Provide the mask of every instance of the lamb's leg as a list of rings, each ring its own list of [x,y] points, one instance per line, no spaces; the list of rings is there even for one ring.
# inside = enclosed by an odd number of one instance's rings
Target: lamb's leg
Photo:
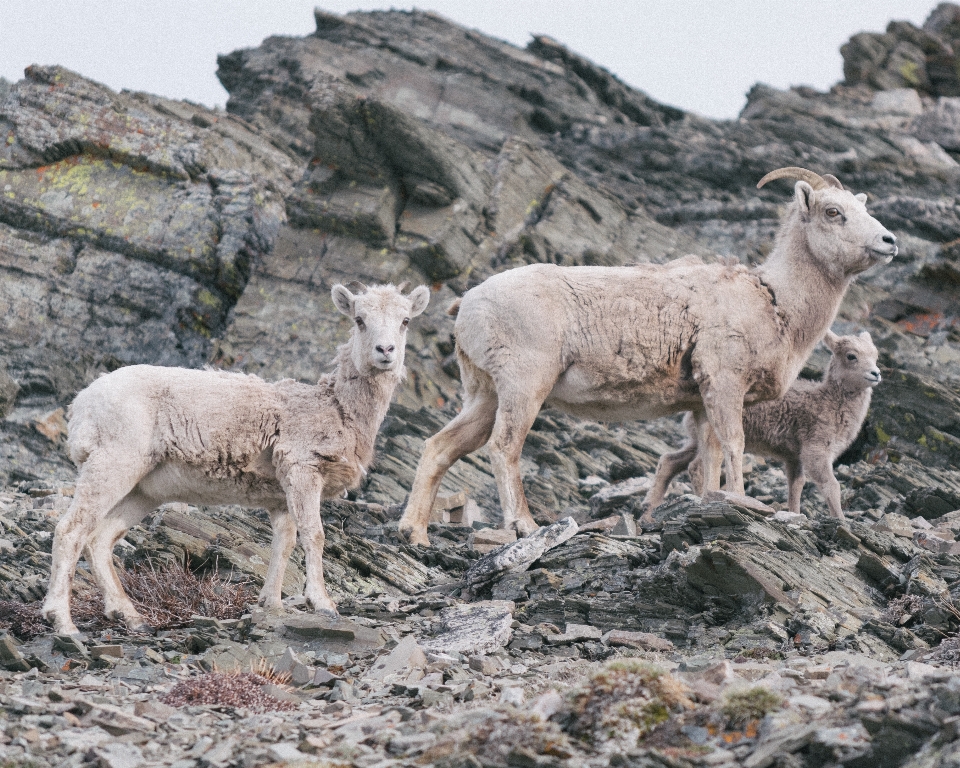
[[[258,602],[262,606],[269,610],[280,610],[282,603],[282,580],[292,551],[296,542],[297,525],[292,515],[286,509],[269,511],[272,529],[272,540],[270,561]]]
[[[799,461],[785,461],[785,471],[788,482],[788,510],[793,513],[800,514],[801,510],[801,501],[802,493],[806,480],[802,466]]]
[[[497,400],[492,381],[483,373],[475,369],[471,371],[462,364],[465,390],[463,411],[434,436],[426,440],[423,454],[419,462],[409,500],[398,527],[398,532],[413,544],[429,546],[427,531],[430,516],[442,478],[446,472],[458,459],[482,447],[490,437],[496,416]]]
[[[156,505],[154,501],[145,497],[136,491],[132,491],[112,509],[107,517],[100,523],[86,547],[87,559],[94,577],[104,597],[104,614],[110,618],[121,618],[131,631],[144,631],[152,629],[140,614],[124,591],[113,562],[113,551],[117,542],[129,529],[140,522]]]
[[[653,522],[653,510],[662,503],[668,487],[673,478],[686,469],[697,455],[699,445],[694,432],[683,447],[677,451],[671,453],[663,454],[659,460],[652,485],[645,498],[646,508],[639,522],[648,524]]]
[[[78,476],[73,501],[68,510],[57,524],[52,545],[52,560],[47,592],[42,609],[44,617],[53,624],[55,632],[60,634],[80,635],[70,615],[70,599],[74,573],[81,552],[104,518],[136,485],[145,472],[145,468],[129,456],[118,456],[101,452],[90,456],[83,465]]]
[[[806,473],[817,486],[827,502],[830,514],[834,518],[843,520],[844,516],[841,507],[841,490],[840,485],[833,473],[829,456],[824,453],[816,453],[812,455],[805,452],[801,460]]]
[[[745,494],[743,474],[744,433],[743,426],[743,402],[744,392],[739,384],[717,376],[703,397],[706,418],[712,428],[721,447],[726,471],[726,490],[741,495]],[[705,451],[703,455],[704,467],[704,493],[719,489],[719,475],[710,459],[715,456],[714,449],[710,446],[710,455]]]
[[[306,564],[306,584],[304,593],[308,603],[317,611],[337,615],[336,605],[329,597],[325,588],[322,560],[324,541],[325,540],[321,514],[323,480],[318,471],[310,467],[296,465],[285,472],[281,482],[285,492],[289,510],[295,522],[305,554]]]

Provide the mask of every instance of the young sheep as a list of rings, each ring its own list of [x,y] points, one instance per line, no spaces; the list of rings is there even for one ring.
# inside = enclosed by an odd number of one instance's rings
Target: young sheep
[[[798,380],[783,397],[745,408],[742,414],[746,451],[783,461],[788,480],[788,509],[799,514],[801,494],[806,475],[816,484],[825,498],[832,516],[842,520],[840,486],[832,471],[833,461],[848,448],[856,437],[866,416],[873,389],[882,379],[876,364],[878,355],[869,333],[840,337],[828,331],[823,341],[833,355],[823,382]],[[701,466],[698,415],[690,411],[683,420],[689,439],[680,450],[662,455],[646,502],[648,507],[641,518],[642,523],[653,523],[652,510],[660,504],[672,478],[688,467],[695,490],[701,491]]]
[[[832,322],[851,278],[874,265],[889,262],[896,252],[895,237],[865,211],[865,196],[844,191],[838,179],[799,168],[784,168],[766,175],[759,186],[774,178],[800,178],[767,262],[755,269],[681,259],[668,264],[625,267],[566,267],[538,264],[499,273],[465,293],[460,303],[455,328],[456,347],[464,390],[462,413],[427,442],[399,530],[413,543],[428,545],[427,524],[442,476],[456,460],[488,442],[505,524],[526,535],[537,528],[525,500],[518,462],[525,437],[543,404],[585,417],[607,421],[657,417],[687,410],[701,410],[720,443],[705,441],[705,489],[719,489],[719,463],[714,456],[722,449],[730,490],[742,494],[743,404],[779,398],[789,387],[812,350]]]
[[[79,469],[73,502],[55,529],[51,575],[42,612],[60,634],[78,634],[69,610],[73,574],[82,549],[103,595],[105,614],[122,618],[131,629],[144,629],[147,625],[123,590],[112,563],[112,548],[127,530],[160,504],[171,501],[199,504],[236,504],[267,509],[273,529],[271,558],[259,600],[266,608],[280,607],[282,576],[298,532],[306,555],[306,597],[316,611],[337,613],[325,589],[322,566],[324,537],[320,503],[358,485],[373,458],[375,438],[397,385],[403,378],[406,331],[410,318],[421,314],[429,302],[429,289],[422,285],[407,295],[392,285],[371,287],[352,282],[355,293],[338,283],[331,291],[335,306],[355,323],[348,341],[338,349],[336,369],[311,386],[290,379],[268,384],[256,376],[216,371],[135,365],[102,376],[76,396],[70,410],[68,451]]]

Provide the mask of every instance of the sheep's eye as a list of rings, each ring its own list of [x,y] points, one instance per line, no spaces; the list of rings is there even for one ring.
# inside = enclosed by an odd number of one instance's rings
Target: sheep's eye
[[[365,329],[365,323],[363,319],[359,316],[355,318],[356,326],[357,324],[358,329],[363,330]]]
[[[407,327],[410,321],[410,319],[409,318],[405,318],[402,322],[401,324],[403,328]]]
[[[835,207],[827,208],[825,212],[828,217],[834,218],[840,215],[840,211]]]
[[[853,353],[848,353],[846,357],[847,357],[847,360],[853,362],[857,360],[857,356]]]

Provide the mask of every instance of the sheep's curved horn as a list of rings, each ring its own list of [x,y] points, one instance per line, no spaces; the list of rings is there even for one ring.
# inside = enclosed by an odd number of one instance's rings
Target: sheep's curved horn
[[[810,184],[813,189],[818,190],[832,185],[825,178],[807,169],[800,167],[785,167],[770,172],[763,177],[757,184],[757,188],[760,188],[770,181],[782,178],[793,178],[805,181]]]
[[[406,292],[410,287],[411,284],[409,280],[404,280],[397,286],[397,290],[402,293]]]
[[[361,294],[366,293],[368,289],[366,285],[359,281],[354,280],[347,284],[347,288],[354,294]]]
[[[830,185],[840,189],[844,189],[839,179],[831,174],[825,174],[822,178]]]

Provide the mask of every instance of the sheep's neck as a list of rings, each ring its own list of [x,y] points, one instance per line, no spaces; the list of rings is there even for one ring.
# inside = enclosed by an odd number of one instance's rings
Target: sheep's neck
[[[835,317],[851,278],[838,281],[825,274],[810,256],[809,249],[799,227],[799,222],[795,222],[777,241],[767,261],[756,270],[756,274],[774,295],[777,307],[782,313],[787,339],[792,349],[792,361],[800,368]]]
[[[396,387],[403,376],[402,371],[377,371],[368,375],[361,374],[353,363],[349,343],[338,350],[337,368],[330,376],[329,381],[345,421],[350,422],[356,441],[356,457],[365,470],[373,460],[376,435],[385,417]]]

